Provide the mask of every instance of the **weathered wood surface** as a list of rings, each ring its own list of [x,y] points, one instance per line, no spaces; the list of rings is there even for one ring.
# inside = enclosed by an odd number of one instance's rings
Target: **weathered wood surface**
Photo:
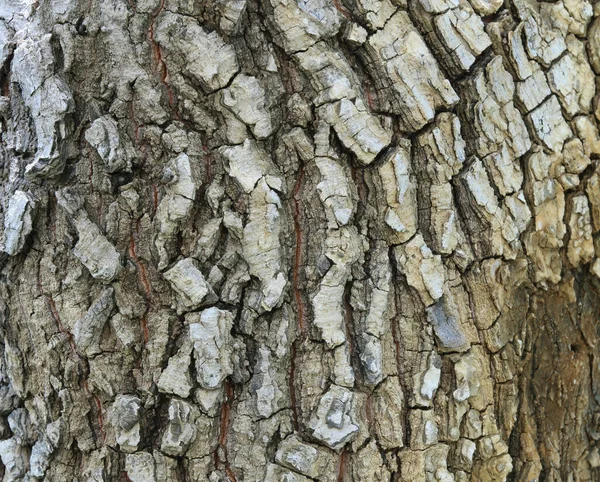
[[[600,5],[584,0],[231,0],[5,0],[0,3],[0,223],[3,227],[0,261],[0,454],[3,481],[128,481],[333,482],[600,481],[600,185],[597,78],[600,73]]]

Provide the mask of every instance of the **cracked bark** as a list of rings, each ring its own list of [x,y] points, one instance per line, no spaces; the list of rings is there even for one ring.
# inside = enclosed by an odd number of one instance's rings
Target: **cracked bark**
[[[341,481],[594,481],[600,479],[600,146],[597,78],[600,73],[600,4],[588,0],[544,2],[529,0],[217,0],[208,3],[173,0],[51,0],[0,4],[0,355],[0,475],[4,481]]]

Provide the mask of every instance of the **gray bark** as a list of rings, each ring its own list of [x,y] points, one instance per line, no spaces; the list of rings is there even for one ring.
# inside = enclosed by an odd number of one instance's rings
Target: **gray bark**
[[[0,224],[3,228],[0,249],[0,464],[3,481],[385,481],[591,481],[600,479],[600,334],[598,326],[600,275],[600,144],[596,88],[600,65],[600,5],[584,0],[332,0],[218,0],[200,3],[177,0],[6,0],[0,4]]]

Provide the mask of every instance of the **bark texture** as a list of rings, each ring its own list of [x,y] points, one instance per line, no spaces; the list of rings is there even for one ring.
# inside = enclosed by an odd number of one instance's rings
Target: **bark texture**
[[[128,481],[333,482],[600,481],[600,236],[600,144],[596,90],[600,64],[600,5],[584,0],[252,0],[4,0],[0,2],[0,224],[2,228],[0,264],[0,454],[3,481]]]

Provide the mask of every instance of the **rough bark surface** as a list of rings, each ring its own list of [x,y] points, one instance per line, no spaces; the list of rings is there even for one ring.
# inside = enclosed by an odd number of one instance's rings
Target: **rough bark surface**
[[[0,456],[3,481],[126,481],[335,482],[600,481],[600,144],[596,88],[600,65],[600,5],[584,0],[239,0],[5,0],[0,3],[0,223],[3,227],[0,250]]]

